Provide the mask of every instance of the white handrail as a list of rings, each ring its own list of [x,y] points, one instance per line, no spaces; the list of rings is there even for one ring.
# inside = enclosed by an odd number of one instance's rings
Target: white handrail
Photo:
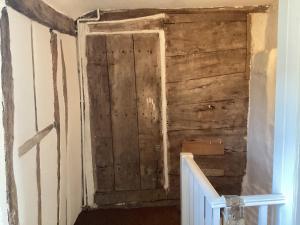
[[[220,210],[227,207],[225,197],[219,195],[202,171],[195,162],[191,153],[181,153],[180,161],[181,163],[181,216],[182,221],[180,225],[220,225],[221,218]],[[239,196],[241,197],[244,207],[259,207],[258,221],[258,225],[267,225],[268,209],[268,205],[280,205],[285,204],[285,197],[281,194],[270,194],[268,195]]]

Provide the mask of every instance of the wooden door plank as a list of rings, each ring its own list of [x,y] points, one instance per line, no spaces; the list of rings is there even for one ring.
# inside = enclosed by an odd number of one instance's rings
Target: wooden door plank
[[[111,122],[110,103],[109,80],[107,67],[106,50],[106,36],[88,36],[87,39],[87,52],[86,52],[88,64],[87,65],[87,73],[89,89],[90,109],[90,120],[92,148],[95,154],[95,158],[97,175],[97,190],[101,192],[109,191],[113,190],[114,184],[114,175],[113,158],[112,139]]]
[[[139,141],[141,173],[141,189],[155,189],[159,184],[161,174],[162,166],[160,161],[161,151],[161,100],[160,61],[159,34],[154,33],[152,34],[133,34],[134,42],[135,65],[136,77],[137,98],[138,113],[139,135]]]
[[[133,43],[133,39],[132,35],[123,34],[121,35],[107,35],[107,50],[111,99],[112,128],[113,138],[113,144],[115,164],[115,190],[136,190],[140,188],[140,168],[139,161],[138,138],[138,130],[136,94],[136,87],[134,61]]]

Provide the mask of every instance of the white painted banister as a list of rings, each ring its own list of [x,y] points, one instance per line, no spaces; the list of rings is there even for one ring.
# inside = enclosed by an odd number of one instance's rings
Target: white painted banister
[[[180,163],[181,167],[181,225],[220,225],[221,219],[221,210],[228,207],[225,197],[218,194],[202,171],[195,162],[191,153],[181,153]],[[259,207],[258,225],[267,225],[268,217],[268,205],[280,205],[285,204],[285,199],[283,195],[279,194],[271,194],[267,195],[240,196],[239,198],[243,203],[243,207]]]

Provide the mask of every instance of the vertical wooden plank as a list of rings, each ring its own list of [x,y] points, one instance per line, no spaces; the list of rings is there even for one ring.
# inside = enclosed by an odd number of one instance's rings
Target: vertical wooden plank
[[[267,225],[268,219],[268,206],[266,205],[262,206],[259,207],[258,218],[258,225]]]
[[[205,198],[202,192],[201,191],[202,190],[198,190],[200,191],[199,203],[200,204],[199,207],[199,215],[200,223],[198,224],[205,224]]]
[[[106,36],[88,36],[87,39],[87,73],[89,89],[90,107],[90,120],[92,143],[92,147],[95,154],[97,175],[97,191],[104,192],[113,190],[114,182],[113,152],[112,145],[111,117],[109,83],[109,79],[107,66],[106,43]]]
[[[201,224],[201,217],[200,219],[201,213],[200,214],[201,207],[200,209],[201,201],[200,188],[197,182],[198,181],[194,181],[193,185],[194,185],[194,214],[194,218],[193,220],[195,225],[197,225]]]
[[[220,225],[220,208],[216,208],[214,209],[213,210],[213,225]]]
[[[6,169],[5,173],[6,179],[7,199],[8,211],[8,218],[9,224],[14,225],[18,225],[19,223],[18,201],[17,194],[17,189],[15,180],[14,169],[13,155],[14,135],[14,114],[15,110],[14,105],[14,84],[12,70],[12,59],[10,47],[10,28],[8,14],[6,8],[2,8],[0,23],[1,43],[1,80],[3,100],[2,106],[3,108],[3,117],[2,117],[4,132],[5,160],[6,166],[5,164]]]
[[[160,61],[159,34],[154,33],[152,34],[133,34],[134,44],[134,54],[136,77],[137,104],[139,132],[139,148],[140,152],[141,188],[143,189],[155,189],[159,184],[162,166],[160,161],[161,151],[161,102],[160,98],[161,94]]]
[[[180,172],[181,186],[181,225],[188,225],[189,221],[188,220],[188,182],[188,169],[186,165],[183,157],[181,157],[180,160],[181,174]]]
[[[190,170],[189,175],[189,225],[194,225],[194,209],[195,211],[194,206],[194,177],[192,172]]]
[[[212,209],[209,202],[206,200],[205,203],[205,225],[211,225],[212,223]]]
[[[136,92],[136,86],[134,60],[133,45],[133,39],[132,35],[123,34],[121,35],[107,35],[107,50],[109,74],[109,81],[111,97],[112,130],[113,138],[114,160],[115,158],[115,190],[135,190],[140,188],[140,171],[138,143],[138,130]]]

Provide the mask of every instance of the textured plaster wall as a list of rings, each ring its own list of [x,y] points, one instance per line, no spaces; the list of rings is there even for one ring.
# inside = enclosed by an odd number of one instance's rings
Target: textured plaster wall
[[[10,27],[11,46],[14,87],[15,122],[14,147],[14,170],[17,188],[18,205],[20,225],[38,225],[38,194],[37,163],[36,146],[22,156],[18,156],[18,148],[26,141],[36,135],[35,120],[34,83],[36,92],[36,110],[38,129],[40,131],[54,122],[54,94],[50,37],[50,29],[33,21],[8,7]],[[81,143],[79,83],[78,78],[76,44],[76,38],[68,35],[61,34],[56,32],[58,41],[58,94],[60,110],[61,126],[60,134],[61,143],[60,150],[61,154],[60,185],[60,202],[57,202],[58,166],[57,149],[57,137],[55,128],[40,142],[40,165],[41,205],[41,219],[43,225],[50,225],[57,224],[57,214],[58,204],[60,209],[59,224],[73,225],[81,209],[82,194],[81,169]],[[64,53],[66,72],[66,81],[68,96],[68,101],[64,103],[62,73],[61,42]],[[65,108],[68,108],[69,116],[65,122]],[[67,122],[70,131],[65,130]]]
[[[275,3],[267,13],[251,14],[251,21],[252,25],[251,34],[251,48],[252,52],[251,63],[250,88],[250,106],[249,111],[248,134],[247,169],[243,182],[243,195],[260,194],[268,194],[272,193],[272,180],[274,133],[275,91],[276,62],[277,50],[277,3]],[[247,212],[247,224],[257,224],[257,211],[252,209]]]

